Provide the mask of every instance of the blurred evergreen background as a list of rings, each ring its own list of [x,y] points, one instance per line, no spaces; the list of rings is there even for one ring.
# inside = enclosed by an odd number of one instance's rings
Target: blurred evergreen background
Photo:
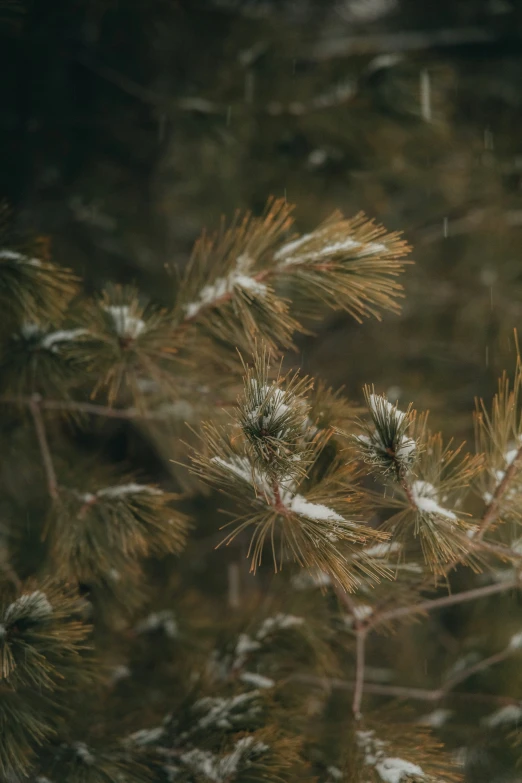
[[[499,370],[513,365],[512,330],[520,324],[522,292],[522,4],[512,0],[234,0],[3,0],[0,6],[4,62],[1,119],[2,194],[14,210],[19,229],[50,238],[55,259],[76,268],[96,289],[107,280],[136,281],[155,298],[169,303],[175,286],[164,265],[184,266],[196,236],[239,207],[260,210],[270,193],[296,203],[299,229],[308,230],[337,208],[349,216],[362,209],[391,230],[401,229],[413,246],[415,263],[405,277],[406,297],[402,316],[356,325],[343,313],[320,325],[318,338],[302,339],[296,361],[358,399],[363,382],[372,382],[402,403],[431,409],[436,423],[468,436],[474,395],[491,393]]]
[[[296,205],[298,229],[308,231],[338,208],[349,217],[362,210],[391,230],[401,230],[412,245],[414,262],[404,278],[406,296],[402,315],[357,325],[347,314],[328,315],[288,361],[320,376],[361,403],[363,383],[372,383],[402,405],[432,410],[433,424],[454,437],[472,438],[472,412],[476,395],[491,396],[500,370],[514,368],[513,332],[522,322],[522,3],[509,0],[107,0],[0,0],[2,75],[0,166],[3,195],[21,232],[49,238],[54,259],[82,273],[91,292],[108,281],[135,282],[152,297],[168,305],[174,299],[175,279],[164,266],[183,268],[197,235],[240,207],[260,211],[269,195],[283,196]],[[226,560],[238,555],[227,550],[213,551],[218,525],[215,497],[195,499],[198,522],[187,558],[156,565],[154,579],[181,585],[178,612],[207,611],[213,622],[227,584]],[[167,460],[174,457],[172,432],[145,433],[114,421],[101,434],[97,424],[77,438],[98,455],[102,439],[110,458],[143,468],[147,475],[164,483]],[[444,642],[439,625],[410,633],[385,649],[401,679],[424,686],[428,673],[416,641],[421,638],[441,663]],[[25,514],[39,521],[43,500],[36,485],[26,492],[29,469],[10,458],[4,460],[7,481]],[[476,621],[493,645],[505,638],[505,621],[521,610],[495,596]],[[494,670],[490,690],[518,696],[510,671]],[[460,635],[468,609],[448,615],[447,628]],[[448,729],[449,744],[468,743],[470,728]],[[480,759],[471,780],[490,783],[493,775]],[[204,605],[187,587],[190,579],[213,598]],[[24,440],[12,442],[12,451],[35,461]]]

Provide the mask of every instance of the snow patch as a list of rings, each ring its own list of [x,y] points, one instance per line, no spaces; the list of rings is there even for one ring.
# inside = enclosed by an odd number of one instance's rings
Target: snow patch
[[[124,485],[117,485],[105,488],[97,491],[95,496],[114,499],[124,497],[128,495],[138,494],[163,495],[162,490],[151,486],[131,482]]]
[[[353,607],[353,614],[356,620],[361,621],[367,618],[373,614],[373,608],[369,605],[363,604]]]
[[[431,483],[421,480],[415,480],[411,487],[411,492],[416,506],[419,511],[430,515],[437,516],[450,521],[457,521],[457,516],[451,511],[441,506],[438,501],[438,491]]]
[[[85,742],[75,742],[72,746],[76,753],[78,758],[82,760],[84,764],[89,765],[93,765],[95,762],[95,758],[94,756],[88,747]]]
[[[364,756],[364,764],[373,767],[378,774],[383,783],[405,783],[409,776],[415,775],[419,778],[426,778],[425,774],[420,766],[398,757],[391,757],[386,754],[385,748],[390,744],[377,738],[373,730],[367,731],[358,731],[356,734],[357,743]]]
[[[377,558],[384,558],[401,550],[401,544],[398,542],[383,543],[375,544],[362,550],[366,556]]]
[[[111,682],[116,683],[131,676],[131,672],[128,666],[124,665],[125,664],[121,664],[116,666],[112,669]]]
[[[399,783],[406,780],[409,776],[414,775],[421,777],[425,777],[421,767],[413,763],[397,757],[393,758],[386,758],[376,764],[375,768],[384,783]]]
[[[257,688],[262,689],[269,689],[275,687],[275,681],[270,678],[261,675],[256,673],[250,672],[245,672],[240,675],[240,680],[248,685],[252,685]]]
[[[126,740],[126,744],[132,743],[133,745],[144,746],[160,741],[166,732],[162,726],[149,729],[145,729],[139,730],[130,735]]]
[[[42,338],[41,343],[42,347],[54,353],[58,353],[61,343],[74,341],[79,337],[88,333],[88,330],[81,328],[66,330],[59,330],[49,333]]]
[[[421,725],[429,726],[433,728],[441,728],[452,714],[451,710],[440,708],[441,709],[436,709],[420,718],[418,722]]]
[[[204,697],[195,702],[192,709],[197,713],[204,713],[197,722],[197,731],[213,726],[224,730],[229,730],[239,723],[244,724],[245,720],[255,717],[259,714],[260,708],[258,703],[259,693],[257,689],[228,698],[216,697]]]
[[[339,514],[324,504],[314,503],[299,494],[294,494],[295,481],[290,476],[279,480],[280,499],[284,506],[294,513],[313,521],[336,522],[345,524],[351,524]],[[274,496],[269,479],[260,471],[252,466],[247,457],[234,456],[229,461],[218,457],[211,458],[211,462],[219,465],[229,471],[234,475],[253,486],[256,492],[264,496],[268,503],[274,504]]]
[[[146,330],[146,324],[142,319],[131,315],[129,306],[125,305],[118,306],[114,305],[109,305],[102,308],[108,313],[112,320],[116,333],[120,336],[135,339]]]
[[[521,649],[522,647],[522,632],[518,632],[518,633],[512,636],[509,643],[509,648],[515,650]]]
[[[318,521],[341,522],[346,522],[342,516],[325,505],[311,502],[306,500],[302,495],[297,494],[293,497],[288,506],[294,512],[311,520]]]
[[[326,573],[318,569],[313,570],[301,570],[292,577],[292,584],[297,589],[302,590],[314,587],[328,587],[331,583],[331,577]]]
[[[301,627],[304,623],[304,618],[288,614],[278,613],[277,614],[264,620],[255,636],[258,641],[262,641],[275,632],[282,630],[287,630],[292,628]]]
[[[282,262],[281,266],[284,267],[318,261],[327,258],[333,257],[356,250],[362,247],[361,243],[349,237],[344,239],[328,243],[315,249],[300,253],[294,255],[294,251],[300,249],[309,242],[318,241],[319,235],[304,235],[304,236],[283,246],[274,256],[275,260]]]
[[[377,418],[381,416],[383,412],[395,420],[396,424],[400,426],[406,417],[406,413],[402,411],[390,402],[382,395],[370,394],[369,397],[369,406],[371,411]]]
[[[152,613],[137,624],[135,630],[137,634],[148,633],[161,629],[170,638],[176,638],[178,634],[178,626],[173,613],[171,610],[163,610],[161,611]]]
[[[258,650],[260,646],[259,642],[252,640],[251,637],[243,633],[239,635],[235,650],[236,656],[242,658],[251,652]]]
[[[327,767],[327,772],[329,776],[332,781],[342,781],[343,777],[343,774],[339,768],[332,766]]]
[[[200,291],[197,298],[194,302],[187,304],[184,308],[187,318],[194,318],[201,309],[215,303],[228,294],[232,294],[236,287],[248,292],[254,297],[264,297],[267,292],[267,286],[248,274],[254,264],[254,260],[245,254],[241,254],[237,259],[235,268],[226,276],[217,278],[214,282],[203,287]]]
[[[24,322],[20,328],[20,332],[22,336],[26,341],[32,339],[41,333],[40,327],[36,324],[31,322]]]
[[[2,249],[0,252],[0,260],[15,261],[20,264],[23,264],[35,267],[39,267],[42,265],[40,260],[32,257],[29,257],[21,253],[7,249]]]
[[[8,623],[22,618],[27,618],[36,622],[48,619],[53,613],[53,608],[44,592],[40,591],[34,591],[34,592],[22,595],[9,605],[4,612],[4,623]]]
[[[518,723],[522,717],[522,706],[516,705],[506,705],[485,718],[483,722],[486,725],[490,727],[495,727],[511,723]]]
[[[181,755],[180,759],[197,777],[202,776],[214,783],[226,783],[239,773],[241,765],[249,766],[250,760],[265,753],[270,748],[265,744],[257,741],[252,737],[245,737],[238,740],[230,753],[222,757],[217,756],[211,752],[195,748]]]

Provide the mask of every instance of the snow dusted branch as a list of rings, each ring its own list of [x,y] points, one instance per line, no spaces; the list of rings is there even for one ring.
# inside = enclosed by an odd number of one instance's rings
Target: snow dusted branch
[[[391,744],[376,737],[374,730],[359,730],[356,734],[357,743],[362,754],[364,765],[373,767],[383,783],[400,783],[409,779],[423,779],[427,777],[420,766],[405,759],[389,755],[387,749]]]
[[[200,290],[197,298],[184,306],[185,315],[184,323],[193,321],[199,314],[203,310],[217,307],[232,299],[235,289],[241,289],[251,296],[264,297],[267,292],[267,287],[263,280],[267,275],[267,271],[260,272],[255,275],[251,275],[253,259],[243,253],[237,258],[235,267],[225,276],[217,278],[212,284],[206,285]]]
[[[450,521],[456,521],[458,516],[452,511],[445,508],[440,504],[438,490],[429,482],[422,480],[415,480],[409,485],[405,480],[403,486],[410,502],[415,509],[420,512]]]
[[[504,474],[502,479],[495,489],[491,499],[485,510],[478,530],[475,537],[481,540],[485,534],[497,518],[500,511],[501,503],[513,480],[522,464],[522,444],[517,450],[515,455]]]
[[[270,200],[262,217],[237,214],[229,228],[223,225],[214,237],[202,236],[195,246],[178,299],[176,331],[182,331],[199,318],[206,319],[206,326],[211,329],[219,323],[222,330],[225,325],[217,312],[221,306],[235,302],[235,319],[226,318],[226,327],[241,326],[236,322],[248,320],[252,329],[278,345],[291,345],[291,335],[302,327],[289,313],[288,304],[269,284],[281,281],[284,286],[291,282],[299,294],[293,307],[301,305],[303,316],[323,312],[325,307],[346,309],[358,322],[371,315],[380,318],[383,311],[399,312],[398,298],[402,297],[402,286],[394,279],[404,271],[404,257],[410,249],[397,233],[386,233],[385,229],[369,220],[361,213],[349,220],[336,213],[320,225],[316,230],[281,244],[292,224],[291,207],[285,200]],[[213,323],[213,310],[217,317]],[[243,310],[249,308],[248,316]]]
[[[384,474],[393,473],[402,484],[409,496],[409,488],[405,480],[417,455],[417,442],[407,433],[413,422],[411,411],[411,406],[405,413],[389,402],[384,395],[378,395],[369,387],[365,387],[364,392],[371,419],[371,424],[363,423],[365,434],[355,436],[355,441],[365,462]],[[410,502],[414,505],[414,499],[411,495]]]

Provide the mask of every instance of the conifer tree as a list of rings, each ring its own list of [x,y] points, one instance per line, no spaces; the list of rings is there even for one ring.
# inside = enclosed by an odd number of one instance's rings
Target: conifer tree
[[[438,783],[479,778],[473,749],[487,743],[515,768],[519,738],[515,729],[522,707],[509,688],[509,667],[519,666],[522,637],[513,594],[520,584],[521,360],[517,359],[512,382],[503,375],[495,399],[476,403],[476,449],[470,450],[431,431],[427,414],[399,408],[370,385],[356,405],[295,367],[294,340],[329,309],[343,309],[359,322],[398,311],[408,247],[402,238],[360,215],[350,220],[337,213],[306,235],[295,234],[291,207],[283,200],[271,200],[262,215],[239,214],[196,243],[190,263],[174,285],[172,305],[164,309],[146,300],[134,286],[112,285],[92,296],[73,273],[51,261],[41,242],[27,247],[8,234],[0,251],[2,468],[1,472],[0,777],[10,783],[233,783],[316,781],[323,783]],[[514,620],[489,634],[479,625],[483,606],[502,599]],[[436,614],[450,607],[460,634],[448,644]],[[474,722],[461,727],[459,704],[475,703]],[[216,523],[215,506],[222,507],[226,522]]]

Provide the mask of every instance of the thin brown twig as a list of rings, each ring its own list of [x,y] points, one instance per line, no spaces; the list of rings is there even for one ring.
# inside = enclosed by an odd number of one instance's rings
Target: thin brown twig
[[[29,407],[32,415],[47,481],[48,493],[54,501],[58,496],[58,484],[53,461],[48,442],[45,426],[41,412],[41,399],[39,395],[33,395],[29,403]]]
[[[350,595],[343,590],[336,580],[333,580],[334,589],[340,602],[346,606],[352,617],[354,626],[356,643],[356,664],[354,684],[353,688],[354,692],[352,706],[353,713],[356,719],[361,718],[361,705],[364,692],[365,658],[367,629],[357,616],[356,607]]]
[[[387,685],[378,683],[364,682],[364,689],[368,694],[423,701],[435,702],[449,698],[464,699],[472,701],[489,702],[493,701],[502,704],[514,704],[518,701],[511,697],[500,696],[493,694],[481,694],[461,692],[445,692],[441,689],[427,689],[405,686]],[[344,690],[353,691],[355,686],[355,682],[336,678],[323,678],[311,675],[294,675],[291,680],[305,684],[314,685]]]
[[[145,418],[159,418],[159,415],[153,412],[141,411],[137,408],[120,409],[98,404],[71,400],[52,400],[40,398],[38,401],[38,406],[39,410],[48,410],[65,411],[83,413],[112,418],[124,419]],[[0,398],[0,403],[26,406],[30,408],[33,404],[35,398],[22,396],[14,397],[5,396]]]
[[[414,604],[393,609],[380,613],[376,612],[368,622],[365,628],[368,630],[391,620],[399,619],[413,614],[426,613],[436,609],[459,604],[518,588],[520,584],[519,578],[517,578],[504,582],[496,583],[482,587],[475,588],[450,595],[428,600]]]
[[[459,684],[474,674],[478,673],[498,663],[502,662],[513,655],[513,651],[509,647],[477,662],[468,668],[456,674],[451,678],[447,680],[440,690],[443,696],[448,692],[453,689],[455,685]]]
[[[361,715],[361,707],[365,684],[364,682],[365,666],[366,637],[367,632],[360,627],[356,632],[356,668],[354,684],[354,691],[352,707],[353,712],[356,719],[360,719]]]
[[[74,412],[109,418],[128,420],[138,419],[160,421],[169,418],[169,414],[159,411],[149,411],[134,407],[124,408],[116,408],[100,404],[71,400],[55,400],[41,399],[38,404],[40,410]],[[31,407],[33,397],[0,397],[0,403],[26,406]],[[214,403],[219,407],[227,407],[235,404],[235,402],[224,400],[218,400]]]

